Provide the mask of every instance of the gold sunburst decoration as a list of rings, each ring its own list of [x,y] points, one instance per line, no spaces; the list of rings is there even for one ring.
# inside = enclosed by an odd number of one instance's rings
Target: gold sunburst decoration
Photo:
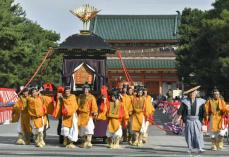
[[[69,11],[75,16],[79,18],[83,23],[83,30],[88,30],[88,22],[96,16],[100,10],[96,9],[95,7],[91,6],[88,4],[85,5],[79,8],[72,10]]]

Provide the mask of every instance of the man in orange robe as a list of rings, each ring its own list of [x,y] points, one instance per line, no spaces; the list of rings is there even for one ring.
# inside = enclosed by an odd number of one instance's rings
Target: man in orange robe
[[[95,128],[93,120],[97,115],[98,114],[98,110],[97,103],[95,97],[91,94],[89,93],[90,87],[90,86],[86,84],[83,88],[84,93],[79,96],[78,101],[79,106],[78,113],[78,118],[79,134],[82,138],[82,143],[80,146],[80,147],[85,148],[91,148],[92,146],[91,142],[92,138],[92,136],[94,133],[94,128]]]
[[[16,103],[13,107],[13,116],[11,117],[18,117],[13,121],[18,121],[17,132],[18,130],[18,138],[16,143],[20,145],[30,144],[30,138],[32,133],[32,129],[30,123],[30,117],[28,111],[28,106],[27,99],[29,96],[29,91],[26,87],[23,91],[21,97],[20,95]]]
[[[122,136],[122,126],[121,122],[123,122],[127,123],[128,119],[128,114],[127,110],[125,110],[124,104],[119,99],[119,95],[118,91],[113,91],[111,95],[111,100],[108,111],[107,112],[107,117],[109,122],[108,125],[106,135],[108,138],[108,142],[109,148],[113,149],[117,149],[120,148],[119,143]]]
[[[46,111],[44,117],[43,115],[44,119],[44,129],[43,134],[45,140],[46,137],[46,132],[50,127],[48,115],[52,115],[54,110],[55,101],[54,100],[53,93],[50,91],[42,91],[42,93],[39,93],[39,95],[42,99],[43,104],[45,107]]]
[[[224,124],[224,116],[229,110],[224,100],[220,97],[220,93],[218,89],[216,87],[213,91],[213,98],[208,100],[205,105],[206,119],[208,121],[210,121],[210,134],[212,141],[212,150],[214,150],[214,151],[223,149],[224,145],[224,136],[226,133],[227,129],[227,125]]]
[[[143,143],[147,142],[146,141],[147,136],[148,138],[148,133],[147,133],[149,125],[153,123],[153,115],[155,111],[155,110],[154,106],[152,102],[152,98],[149,94],[148,96],[148,92],[146,88],[144,88],[144,95],[146,107],[145,114],[146,119],[144,120],[146,120],[145,127],[145,129],[146,127],[145,132],[143,136]]]
[[[127,96],[127,91],[129,86],[124,84],[123,87],[122,91],[121,100],[124,106],[125,112],[125,114],[126,112],[128,116],[131,116],[133,110],[132,105],[131,97],[128,94]],[[127,122],[122,122],[123,134],[123,142],[126,142],[128,139],[129,130],[128,128],[130,124],[129,123],[128,121],[126,125],[125,123]]]
[[[143,136],[146,131],[145,123],[148,118],[146,114],[146,111],[150,110],[149,106],[147,105],[146,104],[145,98],[143,96],[143,88],[139,87],[136,98],[135,96],[133,100],[133,107],[132,122],[132,131],[134,135],[133,139],[133,143],[131,144],[138,146],[142,146],[143,142]]]
[[[39,91],[35,88],[31,89],[32,95],[31,97],[28,97],[28,112],[30,116],[30,123],[33,129],[33,132],[35,136],[35,142],[37,147],[44,147],[45,145],[45,143],[43,137],[43,133],[45,124],[46,124],[44,116],[45,116],[47,110],[43,100],[42,96],[39,95]]]
[[[132,130],[132,123],[131,118],[132,120],[133,105],[133,100],[135,96],[134,93],[134,87],[130,86],[128,89],[128,95],[131,101],[131,106],[132,112],[129,113],[128,129],[129,133],[128,131],[129,134],[128,139],[128,143],[131,144],[132,144],[132,137],[134,136]]]
[[[48,115],[52,115],[54,110],[55,104],[53,89],[54,89],[54,85],[50,83],[44,83],[41,88],[45,88],[40,92],[40,96],[42,96],[45,107],[46,105],[47,112],[46,110],[46,115],[44,116],[46,124],[45,125],[44,136],[46,135],[46,130],[50,127]]]
[[[61,135],[64,136],[64,141],[63,143],[66,148],[75,148],[75,145],[72,143],[75,142],[78,140],[78,119],[77,115],[78,105],[77,100],[75,95],[71,93],[70,87],[66,86],[64,90],[64,95],[63,95],[60,93],[59,93],[57,101],[57,105],[55,111],[57,116],[55,118],[62,116],[62,122]]]

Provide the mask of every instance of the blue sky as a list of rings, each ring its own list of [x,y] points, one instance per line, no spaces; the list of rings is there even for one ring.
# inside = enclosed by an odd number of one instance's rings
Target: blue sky
[[[100,14],[127,14],[131,15],[142,14],[176,14],[176,10],[182,11],[185,7],[196,8],[203,10],[207,10],[212,8],[211,4],[216,0],[15,0],[16,3],[20,3],[23,8],[26,12],[26,17],[35,22],[36,22],[46,29],[55,31],[61,35],[61,42],[70,35],[77,33],[82,29],[82,22],[71,14],[69,11],[70,10],[80,7],[85,4],[89,4],[94,6],[98,9],[101,10]]]

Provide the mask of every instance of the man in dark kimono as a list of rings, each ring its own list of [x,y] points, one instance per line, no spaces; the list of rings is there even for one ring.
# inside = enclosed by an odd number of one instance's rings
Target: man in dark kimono
[[[198,92],[197,89],[201,86],[197,86],[185,92],[184,93],[184,94],[188,94],[188,97],[183,99],[182,102],[182,104],[178,111],[178,113],[181,117],[183,121],[185,124],[185,137],[188,147],[188,151],[190,154],[193,150],[194,149],[198,149],[200,153],[204,151],[203,147],[204,147],[203,135],[202,130],[202,123],[204,116],[204,106],[205,100],[200,98],[198,98],[196,97]]]

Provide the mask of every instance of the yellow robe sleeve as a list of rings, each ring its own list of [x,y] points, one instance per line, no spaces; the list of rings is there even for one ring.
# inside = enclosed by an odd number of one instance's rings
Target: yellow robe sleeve
[[[47,114],[51,114],[50,115],[53,113],[54,109],[54,102],[52,97],[50,96],[42,96],[43,98],[44,103],[45,107],[47,110]]]
[[[229,112],[228,106],[227,105],[223,99],[218,100],[221,102],[219,102],[221,107],[221,111],[225,113],[225,112]]]
[[[20,108],[21,104],[20,106],[21,101],[19,97],[19,99],[16,103],[16,105],[15,103],[12,109],[12,122],[15,123],[13,122],[18,122],[20,115]]]
[[[147,96],[145,100],[145,112],[146,120],[150,120],[149,121],[152,119],[152,116],[155,111],[154,107],[151,100],[152,100],[151,96]]]
[[[55,105],[54,110],[52,114],[53,118],[58,119],[61,115],[61,106],[62,100],[61,100],[58,98]]]
[[[131,97],[127,95],[127,98],[126,96],[127,102],[126,100],[127,104],[126,106],[127,108],[128,115],[131,115],[133,111],[132,103],[131,98]]]
[[[121,105],[123,109],[123,118],[126,122],[129,118],[129,111],[125,105],[121,102]]]
[[[96,100],[96,99],[92,94],[92,102],[91,106],[92,104],[91,109],[91,113],[93,113],[95,115],[99,114],[98,113],[98,108]]]
[[[209,121],[207,120],[209,120],[209,116],[211,112],[211,105],[210,100],[207,100],[207,101],[204,106],[205,112],[205,120]]]

